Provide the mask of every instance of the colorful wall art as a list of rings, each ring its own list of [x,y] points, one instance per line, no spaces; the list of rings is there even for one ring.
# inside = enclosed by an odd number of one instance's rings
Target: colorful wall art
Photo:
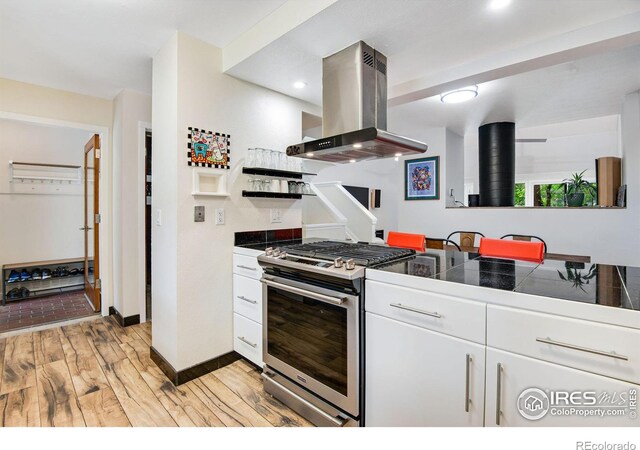
[[[439,200],[439,156],[434,157],[422,158],[405,161],[405,200]]]
[[[189,127],[188,130],[188,148],[187,157],[189,166],[206,167],[224,169],[230,169],[230,135]]]

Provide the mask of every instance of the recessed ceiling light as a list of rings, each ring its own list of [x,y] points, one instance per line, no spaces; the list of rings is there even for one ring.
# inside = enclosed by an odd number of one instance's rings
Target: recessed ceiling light
[[[490,9],[496,10],[504,8],[510,4],[512,0],[491,0],[489,5]]]
[[[402,153],[394,153],[396,154],[393,156],[398,157],[402,156]]]
[[[297,89],[301,89],[305,87],[308,84],[302,81],[297,81],[293,83],[293,87]]]
[[[353,143],[353,148],[360,149],[358,148],[362,148],[362,144],[358,143],[354,144]]]
[[[350,162],[350,163],[354,163],[357,161],[355,159],[351,159]]]
[[[314,153],[312,152],[308,152],[306,155],[309,157],[313,157],[314,155]]]
[[[478,95],[478,86],[474,85],[447,92],[440,94],[441,100],[444,103],[458,103],[470,100],[474,98]]]

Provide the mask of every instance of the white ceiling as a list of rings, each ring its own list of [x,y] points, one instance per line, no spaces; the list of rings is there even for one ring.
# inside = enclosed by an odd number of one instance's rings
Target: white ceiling
[[[620,114],[624,95],[640,88],[640,46],[632,47],[489,82],[479,85],[478,97],[465,103],[443,104],[437,96],[390,108],[389,113],[389,129],[393,132],[393,124],[411,120],[425,127],[444,126],[460,134],[474,132],[481,124],[499,121],[515,121],[518,129],[588,118]]]
[[[220,47],[225,46],[283,4],[285,0],[39,0],[0,0],[0,77],[12,79],[111,99],[124,87],[151,94],[152,58],[177,29]]]
[[[388,85],[392,86],[493,54],[519,47],[576,29],[632,13],[640,10],[640,0],[513,0],[511,5],[503,10],[495,11],[488,9],[489,0],[340,0],[306,22],[229,70],[229,74],[316,104],[321,104],[321,59],[359,40],[363,40],[388,56]],[[301,91],[291,85],[298,80],[306,82],[308,86]]]
[[[358,40],[363,40],[381,50],[389,59],[389,87],[471,62],[498,56],[503,52],[522,48],[568,32],[640,11],[640,0],[512,0],[511,6],[499,11],[490,11],[487,0],[339,0],[230,69],[229,74],[316,104],[321,104],[321,59]],[[0,77],[13,79],[112,99],[123,87],[150,93],[152,57],[177,29],[220,47],[225,47],[287,1],[279,0],[0,0]],[[457,105],[444,105],[436,98],[429,98],[390,108],[390,130],[401,122],[416,127],[446,126],[461,134],[485,122],[497,120],[512,120],[524,127],[619,113],[623,95],[640,87],[640,46],[624,49],[481,84],[479,97],[470,102]],[[301,90],[293,89],[292,83],[299,80],[307,82],[307,87]]]

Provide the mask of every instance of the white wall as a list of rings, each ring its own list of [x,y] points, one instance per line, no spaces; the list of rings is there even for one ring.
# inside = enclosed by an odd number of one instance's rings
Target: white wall
[[[144,183],[144,149],[139,147],[139,124],[151,122],[151,96],[124,89],[114,100],[113,139],[113,159],[114,189],[113,193],[114,241],[114,293],[113,304],[120,314],[126,317],[141,314],[141,320],[145,321],[145,297],[144,236],[145,219],[144,214],[145,200],[143,191]]]
[[[8,161],[77,165],[82,166],[84,145],[92,135],[88,131],[42,125],[12,120],[0,119],[0,163],[3,168],[0,173],[0,265],[4,264],[78,257],[84,256],[84,235],[79,229],[83,224],[83,184],[54,184],[35,182],[10,182]],[[28,174],[44,176],[75,176],[73,172],[40,168]]]
[[[153,122],[154,144],[153,167],[153,211],[162,210],[162,226],[153,226],[152,289],[154,313],[153,345],[178,371],[231,351],[233,346],[232,323],[232,256],[234,232],[250,230],[301,227],[300,201],[243,198],[240,193],[246,186],[248,177],[240,172],[247,148],[262,147],[284,150],[286,146],[300,139],[302,110],[318,115],[318,108],[275,92],[233,78],[222,73],[221,50],[179,32],[168,42],[154,59],[153,78]],[[210,129],[231,135],[231,170],[227,171],[231,196],[227,198],[196,198],[192,196],[192,168],[188,167],[186,159],[187,130],[189,126]],[[204,223],[193,223],[193,207],[204,204],[206,219]],[[225,208],[225,226],[216,226],[213,220],[215,208]],[[270,224],[270,208],[282,208],[282,223]]]

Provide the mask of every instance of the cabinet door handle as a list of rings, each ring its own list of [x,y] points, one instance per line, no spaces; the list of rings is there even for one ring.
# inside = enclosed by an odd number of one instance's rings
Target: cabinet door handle
[[[257,271],[257,268],[253,267],[246,266],[244,265],[239,265],[236,267],[240,268],[247,269],[245,270]]]
[[[471,399],[470,398],[470,365],[472,358],[470,354],[466,354],[466,364],[465,387],[465,412],[469,412],[470,408]]]
[[[249,341],[244,337],[242,336],[238,336],[237,338],[248,345],[254,348],[258,347],[257,346],[257,344]]]
[[[237,296],[237,298],[252,304],[257,304],[257,301],[253,300],[250,299],[243,296]]]
[[[607,357],[628,361],[628,357],[623,355],[617,354],[614,352],[608,352],[579,346],[563,342],[555,341],[549,338],[536,338],[536,341],[542,343],[580,351]]]
[[[407,306],[397,303],[391,303],[390,306],[396,308],[413,312],[433,317],[438,318],[443,318],[441,317],[443,316],[436,312],[431,312],[411,307]]]
[[[496,405],[496,415],[495,419],[496,425],[500,426],[502,410],[501,409],[501,401],[502,379],[502,375],[503,369],[501,363],[497,363],[497,382]]]

